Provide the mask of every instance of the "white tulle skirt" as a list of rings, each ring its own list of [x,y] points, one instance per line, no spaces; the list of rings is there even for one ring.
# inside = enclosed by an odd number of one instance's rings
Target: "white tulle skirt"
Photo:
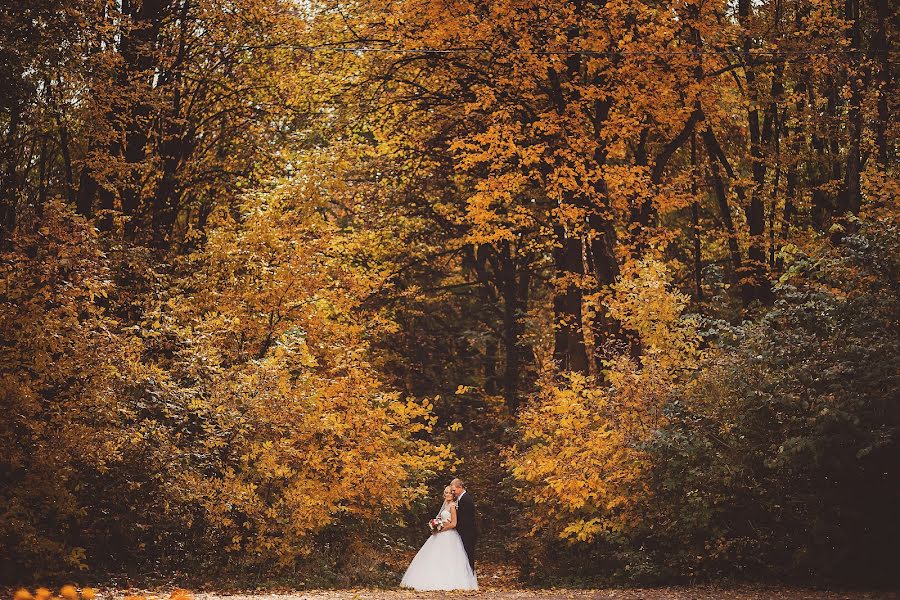
[[[413,559],[403,577],[400,585],[418,590],[478,590],[478,585],[476,577],[471,567],[461,538],[455,528],[430,536]]]

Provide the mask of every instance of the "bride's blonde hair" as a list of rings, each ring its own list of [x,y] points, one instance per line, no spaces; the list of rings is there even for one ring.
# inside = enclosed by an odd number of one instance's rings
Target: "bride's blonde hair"
[[[451,486],[446,486],[444,490],[442,498],[443,501],[438,513],[438,519],[441,513],[452,504],[455,504],[455,500],[446,500],[445,496],[450,491],[452,497],[452,493]]]

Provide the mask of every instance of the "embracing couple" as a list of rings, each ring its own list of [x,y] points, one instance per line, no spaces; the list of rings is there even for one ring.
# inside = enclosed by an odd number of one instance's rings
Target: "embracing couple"
[[[475,504],[471,494],[466,491],[464,483],[461,479],[455,479],[444,489],[444,502],[436,518],[429,523],[432,534],[413,559],[402,578],[401,586],[413,588],[417,590],[477,590],[478,586],[474,570],[475,548],[477,537],[475,522]]]

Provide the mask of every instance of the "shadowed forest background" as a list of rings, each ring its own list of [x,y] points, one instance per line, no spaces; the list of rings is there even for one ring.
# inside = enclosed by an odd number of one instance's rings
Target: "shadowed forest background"
[[[525,582],[653,583],[727,578],[878,584],[897,583],[900,334],[896,88],[897,6],[885,0],[494,0],[310,0],[22,0],[0,4],[0,578],[9,582],[169,573],[255,581],[280,577],[320,585],[397,584],[392,556],[418,546],[451,476],[465,477],[478,503],[482,536],[478,559],[516,565]]]

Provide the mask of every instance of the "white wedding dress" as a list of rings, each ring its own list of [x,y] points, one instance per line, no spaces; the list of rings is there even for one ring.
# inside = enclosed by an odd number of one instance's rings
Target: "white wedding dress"
[[[415,556],[404,574],[400,585],[418,590],[478,590],[478,585],[476,577],[470,565],[461,537],[454,528],[431,535]],[[452,519],[449,509],[443,508],[437,517],[448,522]]]

